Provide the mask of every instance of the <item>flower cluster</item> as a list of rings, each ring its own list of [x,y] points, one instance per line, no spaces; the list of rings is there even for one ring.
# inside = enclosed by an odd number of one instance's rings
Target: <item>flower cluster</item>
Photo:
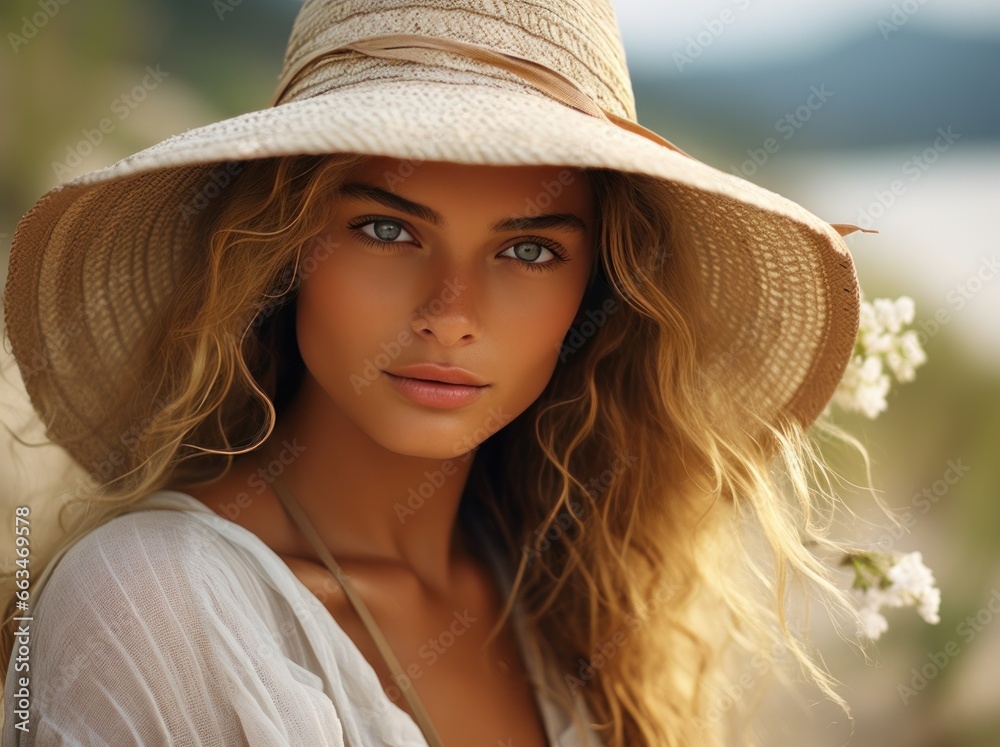
[[[859,330],[852,357],[827,409],[834,404],[848,411],[860,412],[872,420],[887,409],[886,397],[891,385],[889,373],[900,383],[914,381],[916,369],[928,360],[915,330],[904,328],[914,322],[915,308],[912,298],[903,296],[894,301],[882,298],[869,302],[862,299],[860,307]],[[858,551],[845,555],[841,564],[853,567],[855,574],[853,587],[860,595],[861,634],[876,641],[888,628],[887,619],[878,611],[883,607],[918,606],[918,612],[928,623],[937,624],[941,595],[931,571],[923,563],[920,551],[906,554]]]
[[[917,605],[919,613],[924,620],[933,625],[941,621],[938,615],[941,598],[940,590],[936,588],[933,573],[923,564],[921,552],[900,553],[858,552],[847,555],[841,564],[853,566],[855,573],[853,588],[859,592],[861,599],[862,634],[876,641],[888,628],[887,620],[879,611],[881,607],[897,607]]]
[[[890,378],[885,369],[889,370],[898,382],[908,382],[914,380],[916,368],[926,362],[926,356],[915,330],[903,328],[913,322],[915,310],[913,299],[903,296],[894,301],[887,299],[876,299],[871,303],[861,300],[859,330],[853,355],[830,402],[845,410],[860,412],[873,419],[886,409],[886,396],[890,387]]]

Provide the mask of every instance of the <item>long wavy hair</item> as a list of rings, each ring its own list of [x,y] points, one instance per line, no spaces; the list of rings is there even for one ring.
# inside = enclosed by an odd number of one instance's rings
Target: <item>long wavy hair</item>
[[[759,672],[779,674],[786,663],[796,663],[828,697],[847,709],[832,680],[788,621],[786,598],[793,584],[818,593],[831,608],[853,614],[821,551],[843,549],[828,535],[837,502],[817,434],[851,438],[822,419],[808,431],[794,421],[766,422],[729,392],[724,371],[709,370],[696,324],[706,299],[700,265],[687,236],[669,214],[672,187],[653,178],[601,169],[583,169],[599,206],[598,258],[580,310],[592,312],[570,330],[555,372],[541,396],[521,415],[479,446],[460,505],[459,521],[480,523],[500,538],[515,580],[492,641],[519,597],[530,628],[556,663],[570,691],[584,696],[600,738],[610,747],[718,745],[732,716],[752,701],[720,703],[713,693],[724,692],[728,660],[755,661]],[[165,303],[135,357],[141,374],[111,409],[124,424],[143,418],[122,474],[65,503],[77,516],[65,533],[32,591],[37,596],[67,549],[93,528],[140,507],[135,502],[170,484],[208,480],[229,470],[235,455],[259,448],[298,389],[304,369],[294,337],[295,294],[304,250],[325,227],[330,196],[365,156],[338,153],[249,160],[234,182],[199,215],[207,250],[192,253],[186,279]],[[13,643],[15,604],[8,589],[0,656],[6,673]]]

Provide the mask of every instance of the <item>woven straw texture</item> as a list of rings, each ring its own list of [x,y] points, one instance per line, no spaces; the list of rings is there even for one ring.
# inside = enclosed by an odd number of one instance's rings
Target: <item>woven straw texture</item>
[[[294,24],[277,90],[279,105],[192,130],[48,191],[21,219],[14,236],[4,302],[9,337],[32,403],[57,444],[94,424],[130,369],[135,344],[203,244],[195,219],[244,159],[303,153],[353,152],[409,159],[497,165],[544,164],[610,168],[664,179],[701,261],[713,311],[698,339],[728,384],[764,412],[812,422],[832,395],[853,349],[858,323],[859,289],[851,257],[837,229],[790,200],[558,100],[515,72],[452,50],[421,49],[400,60],[360,53],[320,54],[366,37],[410,33],[487,48],[541,65],[565,79],[605,112],[635,123],[634,98],[613,8],[605,0],[440,0],[404,3],[390,0],[307,1]],[[137,432],[135,423],[109,423],[100,437],[66,448],[90,472]]]

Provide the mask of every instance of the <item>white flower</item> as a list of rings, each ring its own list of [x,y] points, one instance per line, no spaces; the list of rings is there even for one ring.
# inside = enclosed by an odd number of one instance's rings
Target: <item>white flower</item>
[[[876,641],[888,627],[888,623],[879,611],[881,607],[897,607],[917,605],[919,614],[927,622],[933,624],[940,622],[939,611],[941,596],[932,572],[923,564],[921,552],[888,554],[871,552],[851,554],[845,561],[854,567],[856,576],[853,586],[861,595],[861,607],[859,611],[862,627],[861,633]]]
[[[897,595],[905,600],[893,606],[901,606],[915,602],[919,604],[918,611],[926,621],[933,624],[939,622],[938,612],[940,604],[940,590],[936,588],[933,573],[923,563],[920,551],[902,555],[889,570],[887,576],[893,582],[890,591],[895,591]]]
[[[896,340],[894,348],[886,354],[886,363],[898,381],[903,382],[912,381],[915,377],[915,368],[927,361],[926,355],[921,346],[916,331],[908,330]]]
[[[895,304],[897,319],[903,324],[911,324],[915,317],[915,304],[911,297],[903,296],[896,300]]]
[[[874,307],[869,303],[861,300],[859,312],[859,332],[875,329],[878,325]]]
[[[866,607],[862,607],[860,612],[862,623],[862,632],[868,638],[874,640],[878,640],[882,632],[885,632],[888,628],[888,623],[885,617],[876,611],[878,608]]]
[[[833,402],[844,409],[861,412],[870,418],[874,418],[888,406],[885,397],[890,386],[889,376],[883,373],[881,357],[873,356],[863,357],[857,354],[849,363],[841,382],[833,397]]]
[[[898,317],[895,302],[888,299],[875,299],[873,303],[876,319],[879,326],[885,328],[892,333],[896,333],[900,331],[900,321]]]
[[[903,330],[904,325],[912,323],[915,313],[915,305],[911,298],[903,296],[894,301],[887,299],[876,299],[872,302],[861,301],[859,320],[859,328],[854,353],[830,402],[846,410],[860,412],[872,420],[887,408],[886,396],[892,384],[886,368],[898,382],[914,381],[916,368],[925,363],[927,359],[915,330]]]
[[[918,607],[918,612],[925,621],[931,624],[936,624],[940,622],[939,612],[941,600],[941,593],[939,588],[932,587],[925,590]]]

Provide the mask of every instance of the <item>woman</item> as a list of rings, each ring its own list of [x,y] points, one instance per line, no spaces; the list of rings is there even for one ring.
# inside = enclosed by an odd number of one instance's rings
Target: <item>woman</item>
[[[25,685],[11,658],[4,703],[5,743],[46,744],[61,739],[122,744],[338,744],[697,745],[718,743],[724,724],[706,706],[728,642],[771,669],[786,657],[799,662],[834,699],[828,678],[786,627],[783,604],[789,578],[814,582],[838,601],[824,565],[802,542],[830,548],[818,519],[827,497],[807,478],[824,472],[806,431],[829,400],[852,350],[858,322],[858,281],[841,235],[856,227],[827,224],[788,200],[703,164],[639,125],[613,11],[608,3],[337,3],[306,1],[293,29],[274,106],[181,135],[44,195],[15,233],[5,304],[8,333],[30,396],[50,435],[94,475],[98,485],[32,593],[31,676]],[[6,651],[22,652],[16,619],[15,599],[7,606]],[[766,564],[740,540],[755,528],[775,557]]]

